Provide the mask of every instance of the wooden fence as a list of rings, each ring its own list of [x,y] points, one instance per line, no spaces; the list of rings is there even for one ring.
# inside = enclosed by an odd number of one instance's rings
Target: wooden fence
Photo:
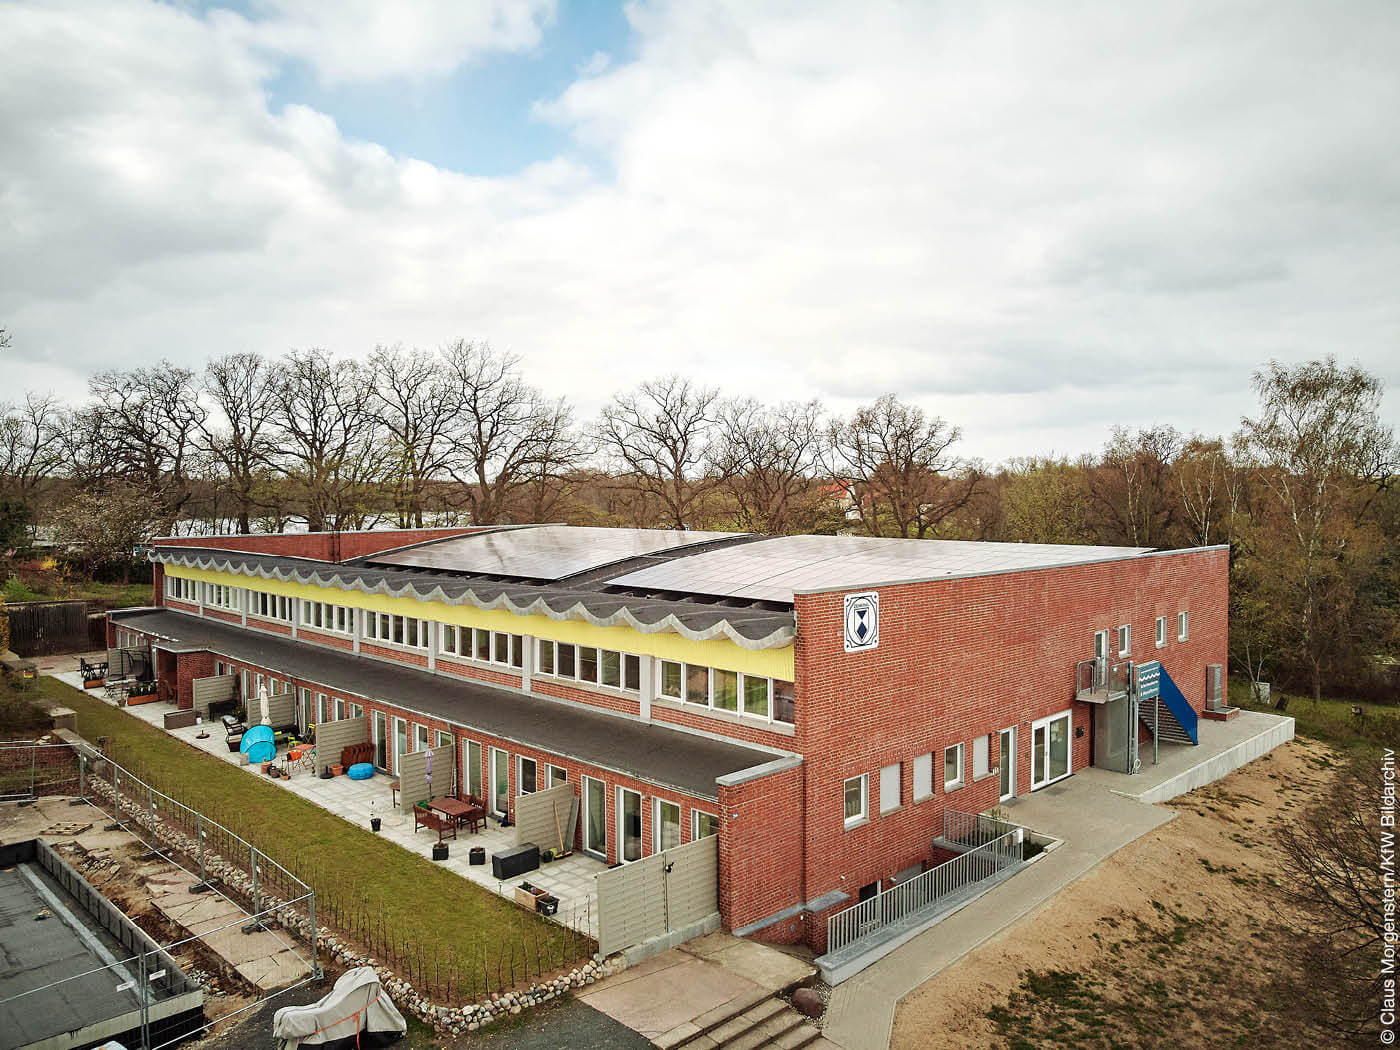
[[[88,602],[80,600],[12,603],[3,607],[10,624],[10,648],[20,656],[28,657],[88,651],[105,647],[105,619],[100,615],[90,618]],[[95,631],[92,625],[94,619],[99,627]]]

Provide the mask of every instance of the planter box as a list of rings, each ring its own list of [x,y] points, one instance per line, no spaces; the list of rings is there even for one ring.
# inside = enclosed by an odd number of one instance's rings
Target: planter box
[[[96,689],[105,687],[105,677],[98,678],[84,681],[83,686],[84,689]]]
[[[126,705],[131,706],[139,705],[157,701],[158,697],[158,693],[152,693],[129,696],[126,699]]]
[[[540,900],[548,896],[547,891],[526,885],[522,885],[514,889],[515,901],[533,912],[540,909]]]

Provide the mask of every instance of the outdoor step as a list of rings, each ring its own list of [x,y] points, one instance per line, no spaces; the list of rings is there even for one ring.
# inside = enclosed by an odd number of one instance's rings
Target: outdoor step
[[[821,1038],[820,1030],[808,1021],[802,1020],[798,1024],[773,1040],[769,1045],[777,1050],[801,1050],[820,1043],[825,1043],[830,1046],[829,1042]]]
[[[752,1029],[777,1014],[788,1009],[782,1001],[769,997],[705,1032],[717,1045],[722,1047],[730,1045],[732,1041],[746,1034]]]
[[[754,1050],[771,1045],[772,1041],[798,1026],[801,1022],[801,1016],[791,1009],[779,1002],[781,1009],[737,1038],[718,1044],[725,1050]]]
[[[771,992],[756,990],[751,994],[740,996],[693,1019],[691,1023],[695,1030],[692,1034],[672,1044],[672,1050],[693,1047],[697,1050],[710,1050],[717,1042],[711,1038],[716,1030],[736,1020],[749,1011],[771,1001]]]

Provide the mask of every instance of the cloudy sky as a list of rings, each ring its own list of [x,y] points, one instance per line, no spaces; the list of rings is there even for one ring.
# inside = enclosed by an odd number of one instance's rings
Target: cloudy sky
[[[584,415],[641,377],[675,369],[738,394],[822,398],[842,410],[891,389],[964,426],[964,452],[989,458],[1096,448],[1116,421],[1226,432],[1252,404],[1247,377],[1261,361],[1337,353],[1389,381],[1388,416],[1400,405],[1400,11],[1394,0],[1145,3],[845,3],[696,0],[626,4],[540,0],[259,0],[230,4],[0,1],[0,325],[12,331],[0,398],[29,387],[74,394],[92,369],[169,358],[192,366],[224,350],[323,346],[359,356],[381,341],[433,346],[462,335],[519,353],[537,384],[575,399]]]

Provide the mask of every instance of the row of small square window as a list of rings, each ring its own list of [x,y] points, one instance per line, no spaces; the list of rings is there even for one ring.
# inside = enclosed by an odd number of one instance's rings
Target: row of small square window
[[[641,689],[641,661],[638,655],[593,647],[540,639],[538,643],[537,671],[541,674],[635,692]]]
[[[1121,658],[1131,655],[1131,625],[1125,624],[1116,628],[1117,653]],[[1154,621],[1155,647],[1160,649],[1168,644],[1168,616],[1159,616]],[[1189,638],[1189,613],[1181,610],[1177,615],[1177,642],[1186,642]],[[1107,632],[1101,632],[1106,639]]]
[[[708,709],[790,724],[795,720],[795,688],[793,683],[744,673],[662,659],[657,695]]]
[[[844,824],[848,829],[863,822],[870,817],[870,774],[862,774],[844,780]],[[879,812],[883,814],[900,808],[903,803],[902,790],[903,762],[896,762],[881,769],[879,775]],[[943,788],[945,793],[960,789],[966,782],[964,743],[956,743],[943,749]],[[922,801],[934,795],[934,753],[924,753],[913,759],[913,802]],[[976,739],[974,757],[975,775],[981,776],[988,772],[989,738],[984,736]]]
[[[790,682],[674,661],[661,661],[659,695],[697,706],[763,720],[792,724],[795,717],[795,686]],[[439,630],[439,652],[521,670],[526,639],[522,635],[437,623],[425,619],[363,610],[364,639],[377,643],[421,649],[430,647],[434,626]],[[641,691],[641,660],[634,654],[537,638],[537,674],[632,692]],[[328,603],[302,601],[302,625],[353,635],[355,609]],[[291,622],[294,599],[247,589],[251,614]],[[199,594],[184,587],[197,581],[166,577],[168,595],[199,600]],[[216,587],[229,608],[239,607],[233,592],[245,593],[245,589],[204,583],[205,604]]]

